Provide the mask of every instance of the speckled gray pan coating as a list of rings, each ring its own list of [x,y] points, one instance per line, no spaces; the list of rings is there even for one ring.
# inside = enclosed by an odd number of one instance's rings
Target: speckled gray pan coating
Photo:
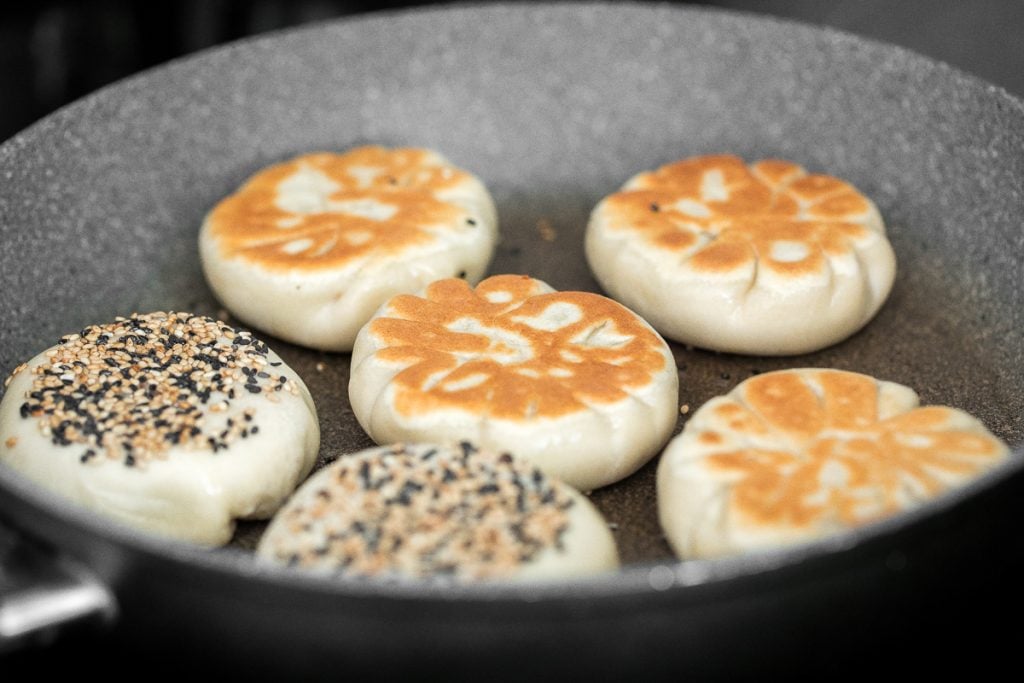
[[[674,347],[680,369],[681,401],[694,408],[755,372],[792,366],[829,366],[866,373],[917,388],[925,401],[952,405],[973,413],[1018,449],[1024,437],[1024,229],[1024,106],[1002,91],[913,54],[828,31],[739,15],[653,6],[523,6],[371,16],[245,41],[169,65],[98,92],[35,125],[0,147],[0,371],[6,372],[66,332],[136,310],[175,309],[215,315],[219,307],[202,279],[195,240],[205,211],[263,165],[314,149],[338,150],[364,143],[433,147],[482,178],[494,193],[504,235],[489,273],[524,272],[558,288],[599,291],[587,268],[581,244],[590,208],[633,174],[694,153],[731,152],[753,159],[775,155],[847,179],[875,200],[884,216],[900,265],[891,299],[864,330],[836,347],[794,359],[758,359]],[[371,445],[346,404],[348,356],[310,352],[272,339],[266,340],[306,379],[324,424],[321,462]],[[624,563],[661,560],[671,556],[656,526],[653,463],[626,481],[595,493],[593,499],[616,527]],[[251,548],[261,526],[242,529],[236,544]],[[0,486],[11,486],[9,473],[0,470]]]

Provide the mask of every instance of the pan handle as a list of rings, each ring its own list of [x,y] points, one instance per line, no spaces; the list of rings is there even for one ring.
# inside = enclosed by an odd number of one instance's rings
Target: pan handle
[[[50,642],[63,627],[81,623],[109,625],[116,619],[117,605],[113,593],[84,565],[34,541],[6,525],[0,519],[0,654],[33,644],[40,645]]]

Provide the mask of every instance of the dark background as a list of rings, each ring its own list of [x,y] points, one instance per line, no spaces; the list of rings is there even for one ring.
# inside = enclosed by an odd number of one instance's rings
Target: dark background
[[[373,11],[389,11],[438,3],[397,1],[372,3],[338,0],[177,0],[102,0],[91,2],[50,1],[14,4],[0,19],[0,140],[5,140],[56,109],[111,82],[204,48],[276,29]],[[904,47],[959,68],[1024,98],[1024,0],[713,0],[702,2],[677,3],[763,13],[832,27]],[[1013,661],[1024,640],[1020,617],[1024,560],[1024,535],[989,545],[999,552],[978,559],[977,569],[962,578],[966,585],[984,584],[961,599],[954,595],[935,595],[942,605],[932,606],[940,630],[949,629],[950,639],[921,647],[906,658],[900,671],[935,673],[943,661],[990,663]],[[106,652],[99,642],[89,657],[90,641],[57,644],[41,651],[22,653],[0,665],[0,680],[25,680],[30,673],[54,673],[64,666],[103,673],[102,659],[118,654]],[[1024,486],[1019,483],[1000,494],[985,515],[1016,512]],[[954,652],[959,634],[977,634],[982,643],[961,653]],[[152,662],[138,673],[149,678],[169,662]],[[930,606],[911,601],[894,609],[925,609]],[[1014,522],[1003,520],[997,529],[1014,529]],[[919,595],[933,594],[927,586],[917,586]],[[866,661],[877,662],[872,652],[865,652]],[[882,654],[896,654],[891,647]]]
[[[284,27],[372,11],[385,11],[439,3],[391,1],[370,3],[353,0],[95,0],[91,2],[49,1],[16,4],[6,9],[0,25],[0,138],[4,140],[52,111],[110,82],[209,46]],[[1024,97],[1024,0],[712,0],[685,3],[765,13],[838,28],[882,41],[898,44],[952,65]]]

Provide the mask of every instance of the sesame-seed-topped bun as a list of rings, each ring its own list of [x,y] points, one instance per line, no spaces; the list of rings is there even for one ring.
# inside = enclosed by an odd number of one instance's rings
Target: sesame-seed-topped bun
[[[209,318],[177,312],[158,312],[115,319],[114,323],[89,326],[21,365],[10,378],[0,406],[0,461],[40,484],[79,504],[133,526],[162,535],[206,545],[219,545],[230,541],[237,519],[268,519],[313,467],[319,446],[319,428],[314,404],[301,378],[261,341]]]
[[[313,475],[276,514],[257,547],[258,557],[319,572],[385,577],[444,578],[459,580],[534,580],[586,575],[618,568],[616,544],[600,512],[579,492],[545,476],[539,469],[510,454],[491,452],[464,441],[442,445],[402,444],[372,448],[342,457]]]
[[[309,153],[262,170],[213,208],[201,227],[199,243],[203,272],[213,292],[237,318],[262,331],[303,346],[330,351],[349,351],[360,328],[386,299],[398,293],[411,292],[436,279],[461,276],[474,283],[482,276],[491,258],[497,236],[497,213],[486,187],[475,175],[454,166],[433,150],[368,146],[341,153]]]
[[[747,165],[738,157],[724,155],[688,158],[633,177],[617,192],[603,199],[592,212],[586,235],[586,255],[592,271],[606,292],[645,317],[657,330],[672,340],[719,351],[760,355],[788,355],[815,351],[843,340],[864,326],[882,306],[892,287],[897,264],[876,205],[846,182],[826,175],[809,174],[795,163],[770,159]]]
[[[390,300],[359,333],[353,353],[349,395],[354,414],[367,433],[379,444],[407,441],[438,442],[466,438],[488,449],[513,452],[532,461],[548,474],[584,491],[622,480],[650,459],[668,441],[677,419],[678,379],[675,361],[665,341],[641,318],[609,298],[586,292],[557,292],[544,283],[526,276],[504,275],[487,278],[475,288],[456,278],[434,282],[418,295],[400,295]]]
[[[728,394],[711,399],[696,412],[666,450],[659,463],[657,496],[660,520],[669,542],[681,558],[707,558],[794,545],[891,516],[934,498],[981,475],[1007,458],[1008,448],[973,417],[952,407],[920,406],[917,394],[906,386],[851,372],[823,369],[793,369],[759,375],[742,382]]]

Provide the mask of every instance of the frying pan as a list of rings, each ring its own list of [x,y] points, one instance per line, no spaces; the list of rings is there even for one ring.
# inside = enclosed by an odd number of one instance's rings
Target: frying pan
[[[885,217],[900,266],[892,297],[866,329],[830,349],[794,358],[737,357],[673,345],[681,380],[680,403],[696,407],[755,372],[807,365],[855,370],[915,387],[925,402],[952,405],[974,414],[1015,449],[1009,463],[969,486],[913,512],[802,547],[714,561],[675,562],[656,525],[653,462],[626,481],[594,492],[591,498],[614,524],[625,567],[613,576],[539,585],[442,587],[309,577],[293,570],[257,566],[250,554],[262,525],[243,524],[231,546],[212,551],[150,537],[68,505],[0,466],[1,619],[28,605],[39,624],[86,623],[92,630],[63,633],[49,649],[11,655],[11,662],[41,673],[63,655],[119,672],[211,672],[303,679],[392,677],[463,679],[724,675],[873,670],[883,661],[912,668],[990,657],[1022,633],[987,621],[1021,602],[1013,573],[1023,557],[1019,535],[1024,397],[1024,230],[1024,105],[1001,90],[920,56],[836,32],[746,15],[657,5],[526,4],[405,11],[337,21],[230,44],[119,82],[46,118],[0,146],[0,369],[5,373],[65,333],[130,312],[169,309],[224,316],[202,279],[196,252],[196,234],[204,212],[254,170],[297,153],[371,143],[431,146],[482,177],[496,196],[503,238],[489,272],[527,273],[561,289],[599,290],[583,257],[582,235],[590,208],[634,173],[684,156],[729,151],[750,159],[779,156],[848,179],[876,201]],[[348,355],[313,352],[264,337],[308,381],[323,425],[322,464],[370,444],[346,405]],[[970,634],[980,634],[986,648],[968,648]]]

